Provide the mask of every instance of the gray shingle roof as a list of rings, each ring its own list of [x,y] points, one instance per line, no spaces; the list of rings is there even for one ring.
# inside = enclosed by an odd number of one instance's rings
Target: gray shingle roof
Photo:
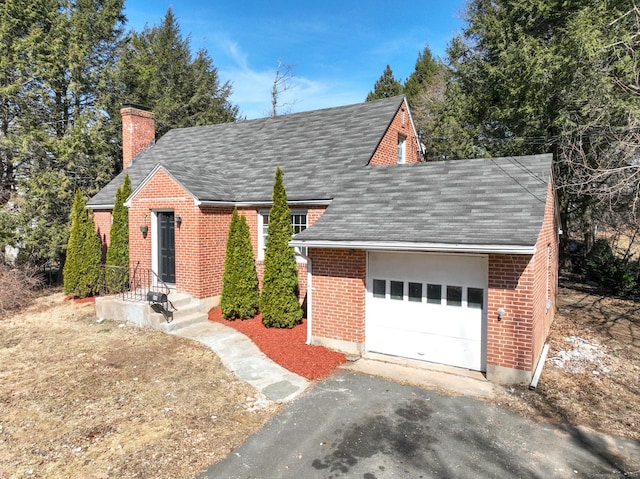
[[[295,236],[294,243],[377,243],[413,245],[496,246],[531,247],[535,244],[543,219],[552,155],[543,155],[436,162],[412,165],[366,166],[404,97],[394,97],[378,101],[264,119],[172,130],[159,140],[156,145],[140,154],[128,170],[134,191],[157,165],[161,165],[199,200],[206,202],[256,203],[270,202],[276,165],[284,170],[288,201],[332,200],[327,210],[313,226]],[[89,208],[113,204],[116,190],[123,180],[123,172],[88,202]]]
[[[326,242],[386,242],[459,245],[485,245],[534,246],[543,220],[552,155],[527,156],[438,162],[386,167],[367,167],[344,178],[343,189],[313,226],[295,236],[295,241]]]
[[[292,201],[329,199],[333,197],[342,175],[349,171],[366,165],[403,100],[402,95],[377,101],[256,120],[171,130],[152,147],[140,154],[128,170],[134,191],[158,163],[160,164],[200,201],[254,202],[270,201],[276,165],[280,165],[283,170],[288,199]],[[87,203],[90,208],[113,204],[117,187],[122,183],[125,173],[121,173]]]

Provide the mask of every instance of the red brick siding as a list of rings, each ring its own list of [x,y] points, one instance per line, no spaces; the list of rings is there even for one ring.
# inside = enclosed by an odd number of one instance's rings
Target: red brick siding
[[[193,198],[163,171],[159,170],[134,198],[129,213],[130,257],[130,264],[132,268],[152,269],[152,236],[157,233],[152,222],[153,211],[171,211],[182,217],[182,225],[175,230],[176,262],[176,287],[178,291],[189,293],[198,299],[221,294],[222,272],[231,208],[199,208],[195,206]],[[149,233],[144,238],[139,228],[143,224],[149,226]]]
[[[191,295],[200,298],[205,298],[220,295],[222,291],[222,278],[224,270],[224,261],[229,227],[233,210],[229,208],[215,208],[207,207],[200,210],[194,207],[194,221],[198,224],[193,234],[184,239],[189,242],[190,254],[197,258],[194,262],[196,267],[184,273]]]
[[[107,248],[110,243],[110,233],[112,222],[112,210],[99,210],[97,211],[93,211],[93,217],[96,227],[96,231],[100,238],[101,243],[103,248]]]
[[[514,369],[530,370],[532,366],[533,305],[534,271],[532,256],[528,255],[512,255],[490,254],[488,263],[488,315],[487,338],[487,364]],[[502,320],[498,322],[497,311],[500,307],[506,311]]]
[[[382,139],[371,159],[369,164],[377,166],[397,164],[398,157],[397,153],[398,137],[399,133],[406,137],[405,149],[405,163],[415,163],[421,160],[418,154],[419,148],[419,144],[414,131],[406,104],[403,102]],[[404,112],[404,122],[401,120]]]
[[[553,319],[554,307],[546,310],[547,288],[547,257],[550,257],[549,279],[548,283],[549,297],[554,303],[557,289],[558,248],[555,217],[555,201],[553,193],[549,184],[545,213],[541,230],[536,245],[535,255],[489,255],[489,270],[487,356],[487,364],[508,368],[529,371],[533,371]],[[498,322],[497,311],[500,307],[506,311],[503,320]]]
[[[123,158],[123,169],[127,169],[133,159],[153,142],[155,138],[155,117],[154,113],[130,107],[125,107],[120,110],[122,118],[122,136]]]
[[[153,211],[172,211],[183,218],[181,227],[175,229],[176,261],[176,289],[188,293],[197,298],[205,298],[220,295],[222,291],[222,280],[228,232],[232,212],[232,208],[209,207],[196,207],[191,196],[175,182],[163,170],[159,170],[136,196],[129,211],[130,225],[130,262],[132,268],[152,269],[152,235],[158,233],[153,231],[152,218]],[[255,257],[258,251],[258,210],[254,208],[239,208],[239,213],[247,219]],[[307,271],[306,264],[298,263],[300,298],[305,298],[307,283]],[[308,224],[312,225],[327,207],[304,207],[308,212]],[[149,226],[149,233],[145,239],[139,229],[142,224]],[[257,269],[260,281],[263,273],[263,261],[257,261]]]
[[[536,287],[534,293],[534,306],[533,359],[535,363],[540,354],[554,318],[558,280],[558,264],[559,242],[557,231],[558,225],[556,221],[555,198],[552,187],[551,181],[548,186],[547,199],[543,224],[536,245],[535,263],[536,279]],[[547,298],[551,301],[550,309],[546,308]]]
[[[352,251],[339,249],[314,249],[310,250],[313,269],[313,292],[312,303],[313,313],[312,332],[313,336],[361,344],[364,343],[365,329],[366,269],[366,252],[361,250]]]

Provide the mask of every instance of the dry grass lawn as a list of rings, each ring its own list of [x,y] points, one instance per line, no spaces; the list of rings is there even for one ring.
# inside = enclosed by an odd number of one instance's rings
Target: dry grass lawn
[[[153,330],[110,322],[96,323],[93,305],[64,302],[61,293],[40,298],[31,308],[0,319],[0,478],[192,478],[212,463],[220,460],[277,412],[277,407],[261,404],[252,388],[227,371],[211,351],[196,343]],[[539,417],[572,427],[584,427],[640,441],[640,303],[603,296],[595,289],[565,281],[558,299],[558,312],[548,340],[551,349],[537,389],[533,392],[524,387],[505,388],[498,393],[497,402],[521,414]]]
[[[572,427],[583,426],[599,431],[640,441],[640,302],[607,297],[595,288],[565,280],[558,295],[558,311],[548,339],[550,349],[541,378],[535,391],[529,391],[526,387],[506,388],[500,398],[500,402],[520,413],[539,417]]]
[[[263,405],[255,395],[255,390],[226,370],[216,355],[202,345],[157,331],[111,322],[96,323],[93,305],[64,301],[60,293],[39,298],[35,305],[18,313],[0,318],[0,457],[0,478],[191,478],[214,462],[219,461],[276,413],[277,407]]]

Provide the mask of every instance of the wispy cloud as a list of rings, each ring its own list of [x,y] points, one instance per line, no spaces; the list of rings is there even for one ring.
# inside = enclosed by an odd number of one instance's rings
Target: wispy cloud
[[[234,41],[227,41],[224,50],[230,61],[226,68],[221,67],[219,72],[222,79],[229,79],[233,86],[232,102],[239,104],[242,115],[249,119],[259,118],[268,116],[272,109],[271,100],[271,92],[276,75],[276,64],[271,68],[262,69],[252,68],[250,58],[243,50],[240,44]],[[341,105],[363,101],[362,92],[354,86],[333,80],[319,79],[313,79],[302,76],[297,76],[294,66],[288,89],[279,95],[278,104],[282,106],[284,112],[297,112]]]

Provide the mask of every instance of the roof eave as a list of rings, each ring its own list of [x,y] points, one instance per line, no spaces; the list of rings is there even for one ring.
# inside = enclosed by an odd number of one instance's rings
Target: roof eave
[[[395,250],[408,251],[439,252],[474,253],[513,254],[531,255],[535,253],[535,245],[516,245],[464,244],[401,242],[354,241],[310,240],[298,240],[294,239],[290,241],[289,245],[293,247],[322,248],[351,249],[389,251]]]
[[[237,202],[218,200],[197,200],[195,204],[198,206],[209,206],[232,207],[269,207],[272,205],[272,201],[237,201]],[[294,200],[286,202],[290,206],[327,206],[331,203],[332,199],[316,199],[314,200]]]
[[[99,210],[113,210],[115,205],[113,204],[96,204],[98,205],[87,204],[84,209]]]

